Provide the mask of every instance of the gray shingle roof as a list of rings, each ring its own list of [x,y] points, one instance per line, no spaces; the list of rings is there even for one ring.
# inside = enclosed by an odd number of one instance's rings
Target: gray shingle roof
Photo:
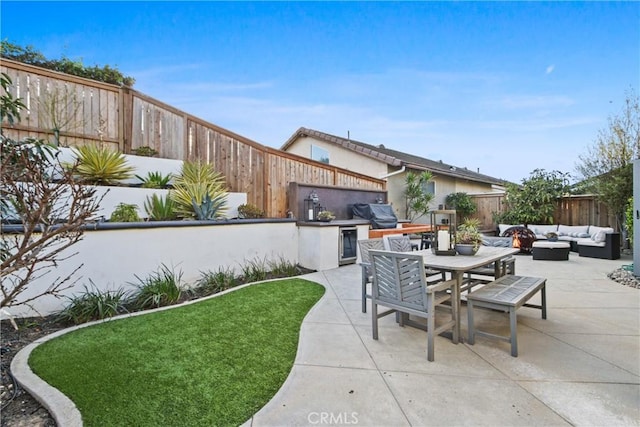
[[[428,170],[434,173],[478,182],[499,185],[505,185],[506,181],[501,179],[478,173],[465,168],[460,168],[440,161],[436,161],[394,150],[386,148],[382,145],[376,146],[362,142],[340,137],[315,130],[301,127],[293,134],[280,149],[285,150],[299,137],[308,136],[320,140],[336,144],[342,147],[375,159],[396,167],[405,165],[410,168],[421,170]]]

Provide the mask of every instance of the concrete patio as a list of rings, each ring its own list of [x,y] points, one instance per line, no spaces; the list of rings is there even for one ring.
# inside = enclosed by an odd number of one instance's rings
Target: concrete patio
[[[506,426],[523,425],[640,426],[640,290],[621,285],[607,278],[606,274],[631,261],[629,257],[614,261],[580,257],[572,252],[568,261],[534,261],[530,256],[518,255],[516,265],[517,274],[547,278],[548,319],[542,320],[539,310],[523,307],[518,312],[518,358],[511,357],[509,343],[478,337],[474,346],[467,344],[466,306],[462,307],[462,335],[465,342],[457,345],[442,336],[436,338],[434,363],[426,360],[426,332],[410,327],[399,328],[391,315],[380,320],[380,340],[371,339],[371,313],[363,314],[360,307],[360,266],[351,265],[303,276],[326,286],[326,294],[308,315],[303,323],[297,357],[292,372],[277,395],[245,425],[252,426],[349,425],[373,426],[470,425]],[[508,335],[508,317],[504,313],[481,310],[476,316],[476,323],[492,332]],[[531,302],[539,303],[539,294]]]

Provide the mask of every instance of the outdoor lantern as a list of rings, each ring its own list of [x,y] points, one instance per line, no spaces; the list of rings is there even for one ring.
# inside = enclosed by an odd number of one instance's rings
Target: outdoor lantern
[[[317,193],[313,189],[308,197],[304,201],[304,216],[305,220],[309,221],[313,221],[317,220],[317,215],[320,210],[319,199]]]
[[[431,240],[431,249],[434,254],[439,255],[456,255],[455,247],[456,227],[456,210],[435,210],[430,212]]]

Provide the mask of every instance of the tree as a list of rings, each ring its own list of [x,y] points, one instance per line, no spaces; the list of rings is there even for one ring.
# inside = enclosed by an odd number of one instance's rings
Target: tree
[[[587,153],[579,157],[579,161],[576,165],[576,169],[583,179],[583,188],[595,194],[610,210],[615,215],[618,227],[624,223],[623,218],[628,201],[633,193],[633,172],[632,168],[633,160],[640,158],[640,99],[633,89],[629,89],[623,108],[619,114],[608,118],[608,124],[606,128],[599,130],[593,145],[589,147]]]
[[[429,205],[433,199],[434,195],[426,191],[426,186],[428,182],[432,180],[432,174],[428,171],[424,171],[418,174],[412,172],[408,172],[405,179],[405,189],[404,194],[406,202],[405,209],[407,218],[412,221],[423,216],[427,215],[430,210]]]
[[[54,147],[41,140],[28,139],[23,141],[14,141],[8,138],[0,130],[0,205],[2,216],[3,235],[0,241],[0,309],[29,304],[34,300],[45,295],[58,296],[61,291],[73,285],[71,281],[73,275],[81,266],[68,276],[55,278],[49,281],[49,286],[36,295],[21,297],[31,282],[51,272],[58,263],[76,254],[65,252],[68,248],[82,239],[86,222],[97,212],[101,198],[95,198],[95,189],[79,185],[75,180],[75,165],[67,170],[58,162]],[[4,74],[1,81],[5,95],[1,100],[2,121],[6,118],[10,122],[15,118],[19,119],[20,100],[13,97],[8,89],[12,81]]]
[[[554,224],[553,216],[558,199],[568,192],[568,174],[558,171],[547,172],[543,169],[535,169],[528,179],[523,179],[521,186],[511,183],[507,183],[504,203],[505,208],[503,213],[495,216],[496,222],[515,224],[519,223],[528,224]]]

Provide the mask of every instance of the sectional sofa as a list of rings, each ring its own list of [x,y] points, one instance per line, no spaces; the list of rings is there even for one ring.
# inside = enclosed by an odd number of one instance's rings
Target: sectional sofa
[[[579,256],[588,257],[610,259],[620,259],[620,234],[616,232],[610,227],[601,227],[590,225],[578,226],[554,225],[528,224],[527,228],[534,232],[537,240],[547,239],[546,234],[550,232],[555,232],[558,236],[558,241],[564,241],[570,243],[572,252],[578,252]],[[497,229],[500,237],[506,229],[517,225],[499,224]]]

